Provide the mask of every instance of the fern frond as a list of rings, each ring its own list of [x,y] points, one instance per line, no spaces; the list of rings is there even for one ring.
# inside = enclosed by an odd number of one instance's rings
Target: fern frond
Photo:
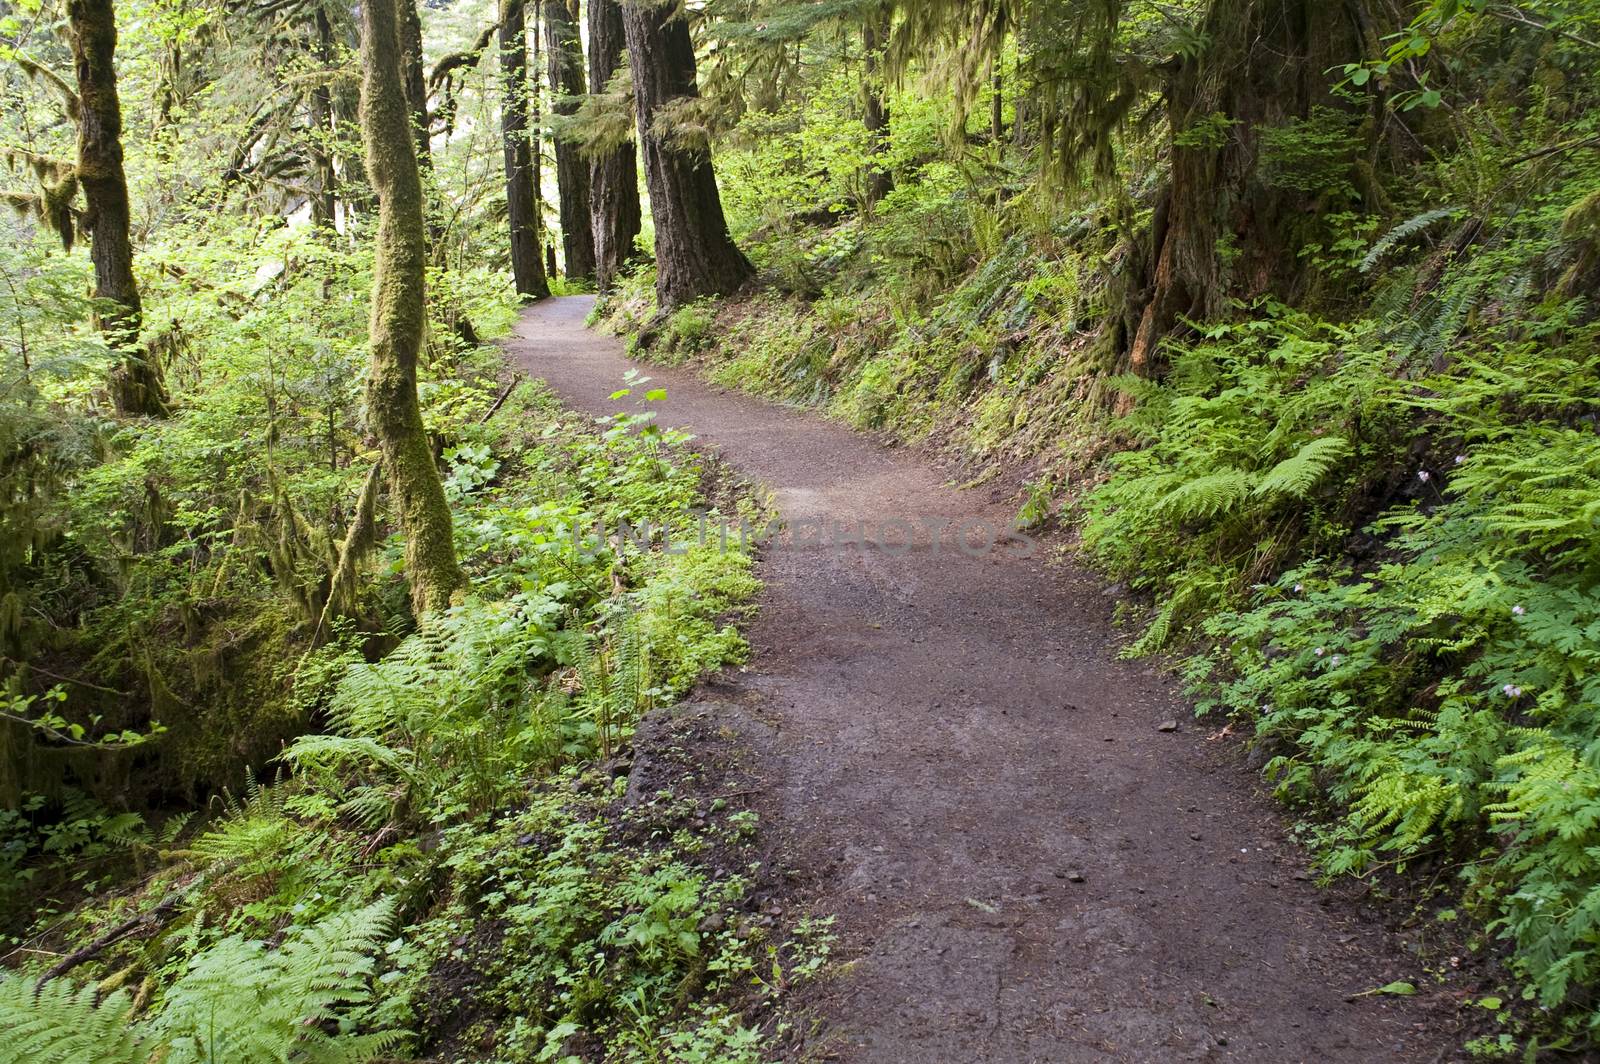
[[[1254,476],[1248,472],[1234,468],[1227,468],[1187,481],[1169,492],[1156,504],[1155,509],[1174,519],[1182,520],[1211,518],[1230,510],[1250,494],[1254,487]]]
[[[1304,498],[1325,477],[1334,464],[1353,453],[1350,444],[1343,437],[1327,436],[1311,440],[1302,446],[1296,454],[1278,463],[1262,477],[1251,493],[1257,497],[1277,496]]]
[[[1446,207],[1426,211],[1400,223],[1378,239],[1364,257],[1359,267],[1362,273],[1370,272],[1388,253],[1404,240],[1424,230],[1437,222],[1455,216],[1460,208]]]
[[[372,1000],[373,958],[392,928],[397,905],[386,898],[357,910],[337,913],[296,931],[276,950],[269,950],[264,943],[231,936],[218,942],[191,961],[189,969],[168,991],[163,1010],[151,1028],[171,1045],[164,1064],[211,1064],[224,1060],[241,1064],[274,1064],[288,1059],[316,1064],[368,1061],[389,1050],[403,1037],[403,1032],[389,1031],[360,1034],[328,1034],[324,1027],[341,1030],[350,1011]]]
[[[22,974],[10,973],[0,977],[0,1030],[5,1032],[0,1042],[0,1061],[34,1064],[145,1064],[153,1049],[127,1020],[131,1005],[127,993],[119,991],[99,1002],[93,985],[77,986],[65,979],[54,979],[35,990],[34,981]]]

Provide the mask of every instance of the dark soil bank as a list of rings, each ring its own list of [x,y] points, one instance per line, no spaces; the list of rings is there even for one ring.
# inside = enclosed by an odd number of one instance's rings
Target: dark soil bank
[[[753,756],[766,829],[778,832],[783,859],[811,885],[815,909],[839,914],[845,955],[860,958],[814,995],[823,1030],[809,1040],[815,1052],[838,1060],[930,1064],[1092,1061],[1428,1061],[1452,1057],[1459,1039],[1453,998],[1436,993],[1403,942],[1352,900],[1316,890],[1281,820],[1229,744],[1209,742],[1169,683],[1145,665],[1117,660],[1108,599],[1089,578],[1013,541],[982,552],[957,550],[955,531],[964,522],[1009,523],[1009,502],[948,488],[932,465],[815,418],[717,391],[688,373],[645,368],[668,393],[660,423],[693,431],[704,445],[771,490],[792,531],[764,553],[765,599],[751,631],[751,665],[715,685],[714,697],[762,722]],[[517,363],[578,408],[604,414],[629,365],[618,342],[582,328],[590,299],[550,299],[530,309],[510,350]],[[877,528],[892,520],[948,529],[937,549],[923,530],[914,549],[818,543],[811,522]],[[1350,996],[1398,978],[1425,988],[1418,997]]]

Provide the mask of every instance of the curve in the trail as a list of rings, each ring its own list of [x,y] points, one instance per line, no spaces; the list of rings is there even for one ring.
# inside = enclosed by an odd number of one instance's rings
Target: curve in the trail
[[[1313,887],[1271,804],[1257,795],[1227,744],[1209,743],[1169,684],[1149,667],[1118,660],[1109,625],[1110,602],[1086,576],[1011,542],[979,554],[956,549],[952,532],[965,521],[1007,526],[1013,512],[993,501],[947,487],[931,464],[812,416],[717,391],[688,372],[641,366],[667,393],[659,423],[688,430],[742,473],[766,485],[787,521],[951,529],[937,550],[924,532],[914,550],[819,544],[808,523],[764,553],[765,599],[749,634],[754,658],[731,682],[734,697],[779,729],[759,768],[768,815],[787,844],[786,862],[818,875],[821,908],[839,914],[846,942],[861,957],[818,1001],[836,1060],[929,1064],[1127,1060],[1370,1061],[1442,1059],[1451,1050],[1447,1010],[1423,1000],[1351,994],[1418,973],[1400,944],[1347,901],[1333,901]],[[509,353],[576,409],[606,414],[629,363],[619,342],[584,329],[588,297],[548,299],[525,312]]]

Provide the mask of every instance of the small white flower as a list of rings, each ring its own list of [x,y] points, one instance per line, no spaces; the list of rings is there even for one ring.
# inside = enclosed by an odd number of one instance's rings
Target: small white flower
[[[1302,585],[1298,583],[1294,585],[1293,589],[1296,594],[1302,592]]]
[[[1464,464],[1467,460],[1467,456],[1463,454],[1457,454],[1454,459],[1454,464],[1458,466]]]
[[[1330,660],[1331,664],[1336,667],[1342,664],[1342,656],[1338,655],[1334,655]]]
[[[1317,647],[1314,651],[1314,655],[1320,658],[1325,655],[1325,648],[1321,647]]]
[[[1511,611],[1514,616],[1521,616],[1525,614],[1525,608],[1519,604],[1513,606]]]
[[[1417,475],[1420,481],[1427,482],[1430,480],[1430,473],[1426,470],[1420,470]]]

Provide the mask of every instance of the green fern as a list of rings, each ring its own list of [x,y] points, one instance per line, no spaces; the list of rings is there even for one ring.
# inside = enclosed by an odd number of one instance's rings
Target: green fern
[[[396,905],[387,898],[353,911],[338,913],[293,932],[277,949],[235,935],[219,941],[193,959],[186,973],[166,992],[159,1014],[149,1021],[130,1021],[130,999],[120,991],[97,1003],[93,985],[76,986],[64,978],[47,982],[37,993],[27,977],[13,973],[0,978],[0,1025],[7,1033],[0,1047],[0,1062],[26,1064],[145,1064],[157,1058],[165,1064],[360,1064],[386,1054],[404,1040],[404,1031],[352,1032],[354,1016],[373,999],[374,955],[393,927]]]
[[[1201,520],[1215,517],[1232,509],[1252,493],[1256,484],[1254,475],[1239,469],[1227,468],[1186,481],[1163,496],[1153,507],[1159,512],[1177,520]]]
[[[36,990],[34,980],[23,974],[8,973],[0,977],[0,1046],[0,1064],[147,1064],[153,1048],[141,1032],[127,1022],[131,1006],[127,993],[119,991],[100,1001],[93,985],[77,986],[64,979],[51,980]]]
[[[316,1064],[341,1064],[371,1060],[398,1044],[404,1033],[393,1031],[359,1034],[327,1033],[326,1026],[338,1032],[354,1011],[372,1000],[373,956],[392,928],[396,906],[392,900],[381,900],[357,910],[335,914],[294,932],[277,950],[235,935],[220,941],[195,958],[186,972],[167,992],[160,1015],[150,1026],[150,1032],[171,1048],[166,1064],[213,1064],[221,1061],[268,1064],[290,1059]]]
[[[598,637],[586,632],[574,635],[575,662],[580,688],[576,708],[591,723],[597,750],[607,757],[622,731],[632,725],[651,706],[652,674],[650,646],[637,613],[625,611],[608,634]]]
[[[1337,436],[1326,436],[1311,440],[1302,446],[1296,454],[1278,463],[1264,475],[1252,490],[1252,494],[1259,497],[1279,496],[1303,499],[1327,474],[1336,463],[1353,452],[1349,441]]]
[[[490,808],[517,782],[516,767],[541,744],[525,725],[543,695],[528,673],[541,657],[554,660],[556,636],[544,627],[544,615],[525,615],[510,605],[471,602],[409,637],[379,663],[352,665],[337,686],[327,710],[331,733],[297,739],[282,756],[287,763],[316,778],[342,811],[370,828],[407,815],[434,812],[446,794],[458,795],[473,809]]]
[[[1203,569],[1185,577],[1172,589],[1139,638],[1124,649],[1122,657],[1133,658],[1155,653],[1165,649],[1172,640],[1176,624],[1184,617],[1191,616],[1204,606],[1215,602],[1232,582],[1230,574],[1221,570]]]
[[[263,783],[253,771],[247,769],[245,791],[242,798],[225,790],[219,799],[224,815],[189,846],[189,853],[206,860],[236,862],[240,874],[248,874],[274,864],[300,829],[288,815],[285,789]]]
[[[1369,273],[1391,251],[1405,240],[1442,220],[1453,217],[1459,213],[1459,208],[1445,207],[1425,211],[1396,225],[1374,243],[1362,260],[1359,267],[1361,273]]]
[[[1443,822],[1459,815],[1464,801],[1461,785],[1436,773],[1416,771],[1397,764],[1388,765],[1360,788],[1358,797],[1350,806],[1352,822],[1370,837],[1385,837],[1384,848],[1404,853],[1413,850],[1427,839]]]

